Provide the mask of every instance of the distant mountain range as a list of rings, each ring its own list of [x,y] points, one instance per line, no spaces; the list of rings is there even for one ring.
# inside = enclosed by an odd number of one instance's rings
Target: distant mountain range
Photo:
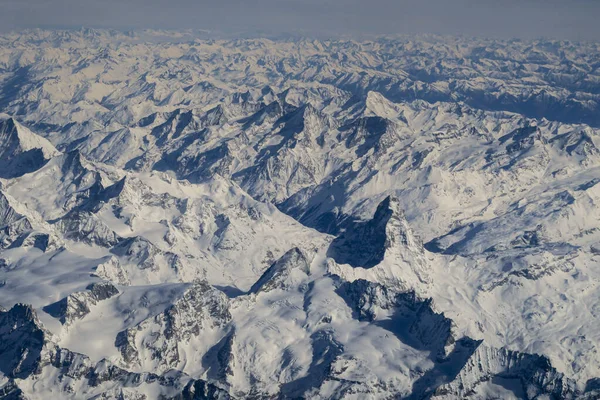
[[[61,31],[34,30],[0,36],[0,396],[15,399],[392,399],[600,399],[600,85],[600,44],[547,41],[508,41],[439,37],[383,37],[371,40],[251,39],[224,40],[171,32]]]

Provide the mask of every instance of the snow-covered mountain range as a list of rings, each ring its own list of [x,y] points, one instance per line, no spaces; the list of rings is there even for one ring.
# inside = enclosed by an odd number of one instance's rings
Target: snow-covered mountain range
[[[0,399],[297,399],[465,399],[599,399],[600,391],[600,44],[547,41],[507,41],[436,37],[384,37],[371,40],[247,39],[221,40],[190,32],[34,31],[0,35],[0,379]]]

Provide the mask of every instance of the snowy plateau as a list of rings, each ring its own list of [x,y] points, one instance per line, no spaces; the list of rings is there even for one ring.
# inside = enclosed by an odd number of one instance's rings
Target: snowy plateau
[[[600,44],[559,41],[489,40],[430,36],[359,39],[246,38],[221,40],[199,32],[141,31],[129,33],[86,29],[70,31],[30,30],[0,36],[0,399],[600,399]]]

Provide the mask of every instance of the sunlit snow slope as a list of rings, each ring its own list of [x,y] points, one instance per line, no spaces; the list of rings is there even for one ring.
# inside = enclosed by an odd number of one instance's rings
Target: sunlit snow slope
[[[366,40],[251,39],[221,40],[192,32],[36,31],[0,35],[0,398],[15,399],[368,399],[600,399],[600,44],[547,41],[500,41],[430,37],[389,37]]]

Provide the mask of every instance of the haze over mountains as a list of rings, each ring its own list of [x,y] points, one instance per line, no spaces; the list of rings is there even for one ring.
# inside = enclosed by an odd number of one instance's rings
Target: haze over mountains
[[[242,32],[251,35],[303,33],[309,37],[339,35],[354,37],[365,34],[435,34],[503,38],[537,39],[542,37],[560,40],[600,40],[600,27],[596,21],[600,11],[600,4],[593,0],[525,0],[521,1],[505,0],[371,0],[367,2],[359,0],[231,0],[214,1],[210,0],[104,0],[100,2],[93,0],[5,0],[0,18],[0,32],[36,28],[59,29],[77,29],[84,27],[127,30],[136,29],[201,29],[239,37]]]
[[[0,395],[6,398],[183,399],[274,398],[595,399],[600,397],[600,208],[600,48],[599,44],[562,41],[491,40],[439,37],[383,37],[372,40],[254,39],[219,40],[196,32],[146,31],[126,33],[104,30],[56,31],[33,30],[0,36],[0,292]]]

